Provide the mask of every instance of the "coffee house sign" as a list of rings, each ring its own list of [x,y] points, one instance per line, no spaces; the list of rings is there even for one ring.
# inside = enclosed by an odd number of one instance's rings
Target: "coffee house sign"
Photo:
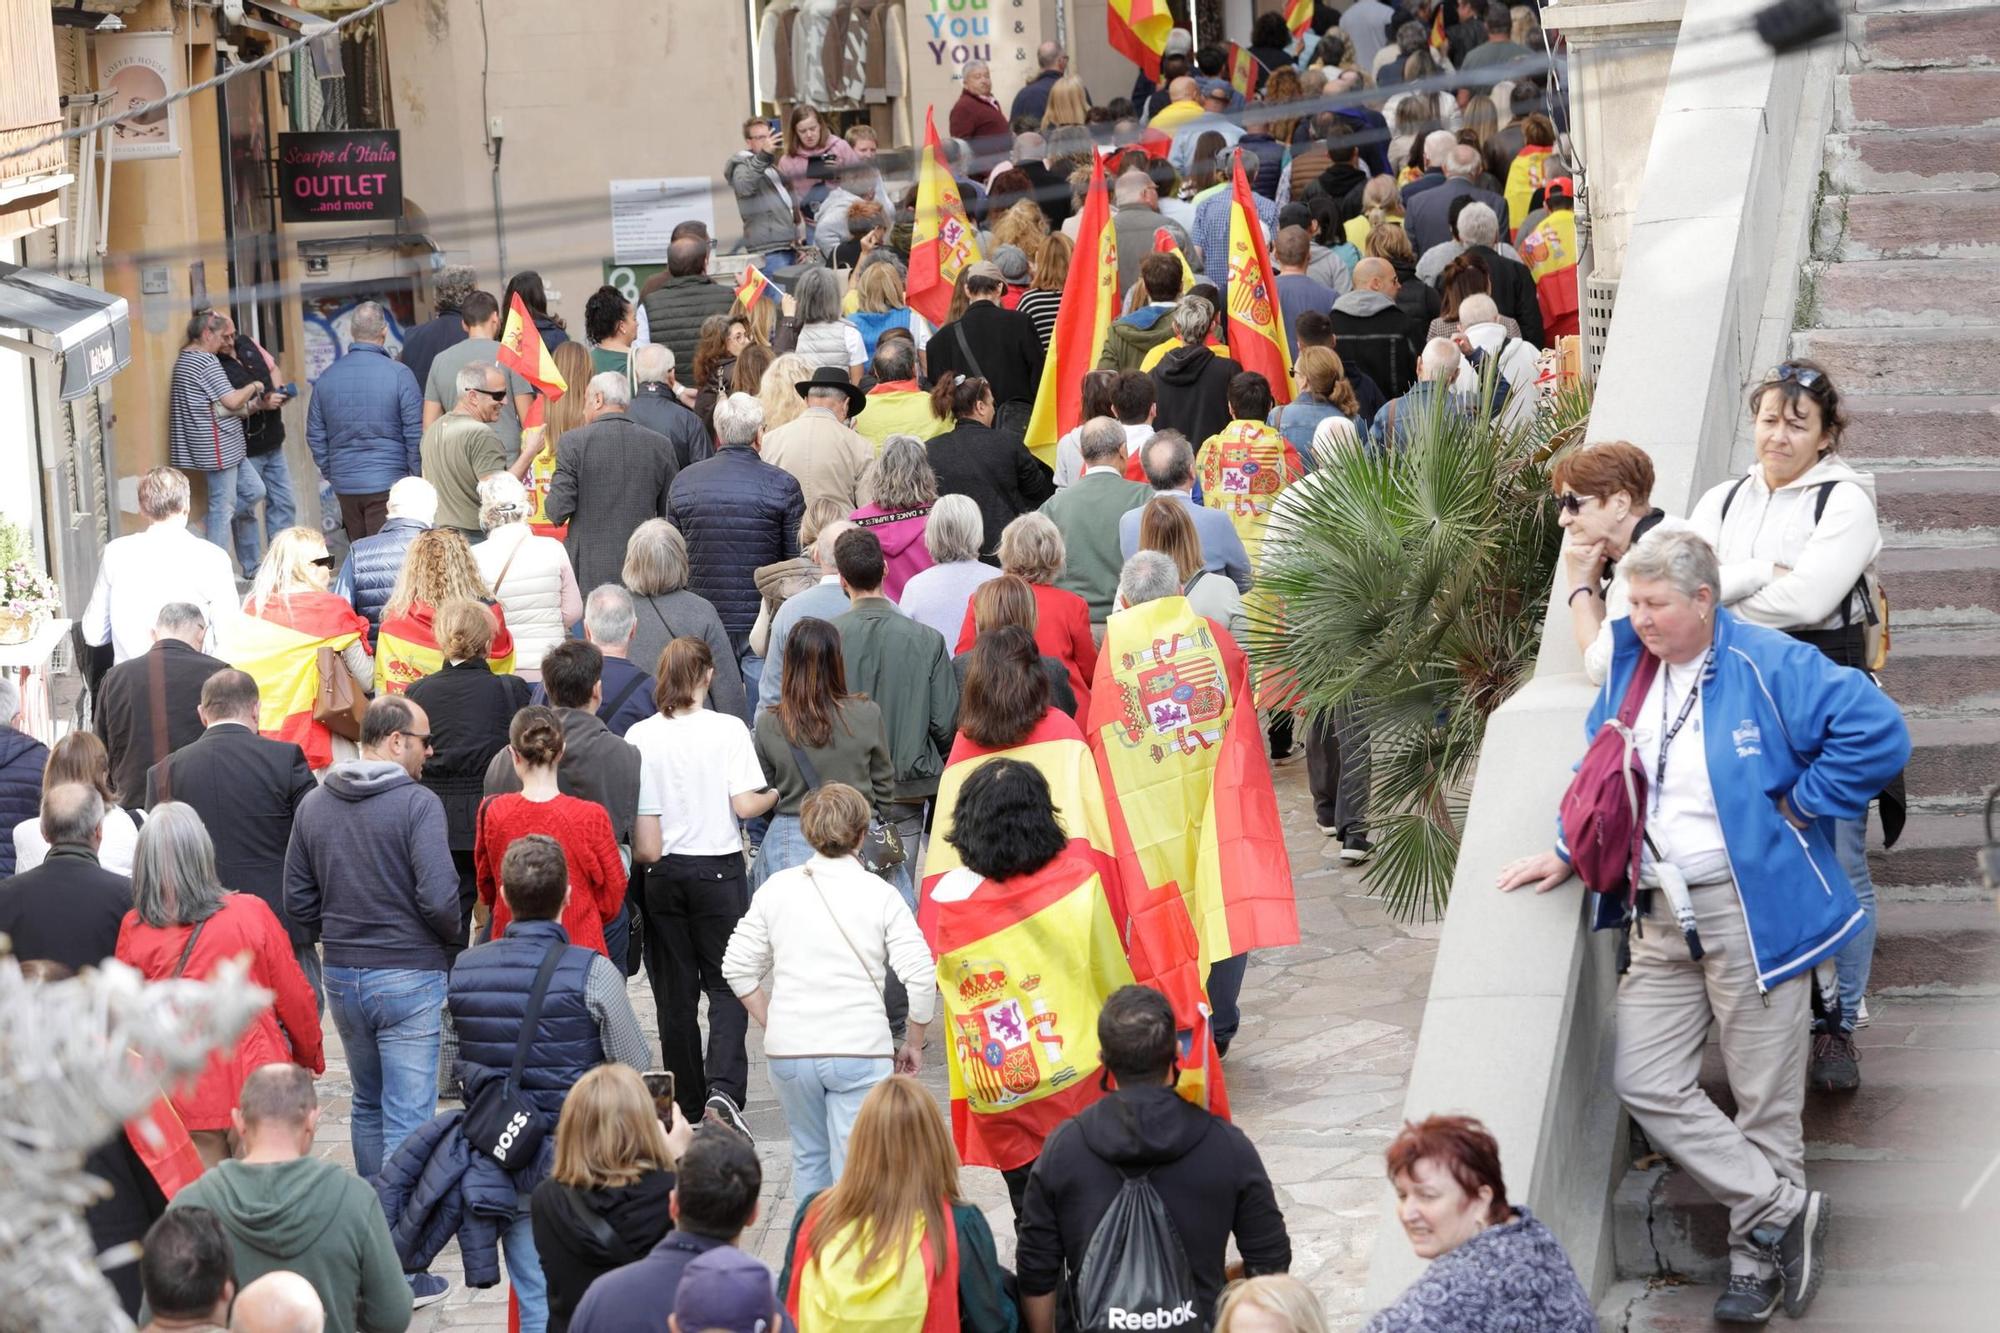
[[[364,220],[394,220],[402,215],[403,189],[398,130],[357,130],[286,133],[278,135],[278,177],[283,219],[288,222]]]

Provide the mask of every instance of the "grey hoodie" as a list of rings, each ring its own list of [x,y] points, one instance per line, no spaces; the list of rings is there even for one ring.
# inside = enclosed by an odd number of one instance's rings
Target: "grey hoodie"
[[[1395,302],[1390,298],[1376,291],[1356,288],[1343,294],[1334,302],[1333,311],[1362,318],[1370,317],[1395,307]]]
[[[397,763],[363,759],[333,765],[319,789],[307,795],[298,810],[286,859],[285,902],[290,918],[321,939],[326,967],[448,971],[447,947],[463,943],[458,876],[449,847],[444,807],[436,795],[413,780]]]

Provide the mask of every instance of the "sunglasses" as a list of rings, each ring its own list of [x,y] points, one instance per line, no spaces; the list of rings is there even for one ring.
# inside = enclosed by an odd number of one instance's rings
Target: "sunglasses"
[[[418,742],[428,750],[433,748],[432,741],[433,733],[427,732],[420,733],[411,731],[399,731],[398,734]]]
[[[311,563],[316,566],[326,569],[331,570],[336,567],[336,561],[330,554],[312,559]]]
[[[1769,383],[1795,383],[1808,390],[1825,379],[1823,373],[1816,369],[1787,362],[1781,364],[1772,371],[1767,378]]]
[[[470,391],[484,396],[495,402],[503,402],[506,396],[506,390],[475,389]]]
[[[1587,502],[1598,497],[1573,493],[1566,493],[1556,497],[1560,508],[1573,516],[1580,515],[1581,510]]]

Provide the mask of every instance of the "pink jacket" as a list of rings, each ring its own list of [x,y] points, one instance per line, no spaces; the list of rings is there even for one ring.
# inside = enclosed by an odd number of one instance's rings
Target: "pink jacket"
[[[828,140],[812,154],[788,154],[778,158],[775,165],[796,200],[811,190],[813,182],[807,177],[809,158],[823,156],[830,152],[839,166],[859,161],[861,157],[846,140],[829,132]]]
[[[924,541],[929,509],[897,511],[896,515],[878,505],[871,504],[852,511],[850,519],[873,533],[881,543],[885,558],[884,594],[892,601],[899,601],[904,585],[918,573],[932,566],[933,560]]]

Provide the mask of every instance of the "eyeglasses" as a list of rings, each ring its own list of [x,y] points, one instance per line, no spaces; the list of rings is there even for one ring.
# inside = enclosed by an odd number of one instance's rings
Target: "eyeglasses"
[[[1587,495],[1581,495],[1574,493],[1566,493],[1556,497],[1560,508],[1573,516],[1579,515],[1585,504],[1598,497]]]
[[[329,570],[336,568],[336,560],[329,554],[312,559],[311,564]]]
[[[1825,379],[1822,371],[1790,362],[1779,364],[1767,377],[1769,382],[1776,383],[1793,382],[1805,389],[1810,389]]]
[[[419,742],[427,750],[433,749],[432,738],[433,733],[428,732],[420,733],[406,730],[395,733]]]
[[[506,390],[474,389],[469,392],[482,395],[497,403],[503,402],[506,396]]]

